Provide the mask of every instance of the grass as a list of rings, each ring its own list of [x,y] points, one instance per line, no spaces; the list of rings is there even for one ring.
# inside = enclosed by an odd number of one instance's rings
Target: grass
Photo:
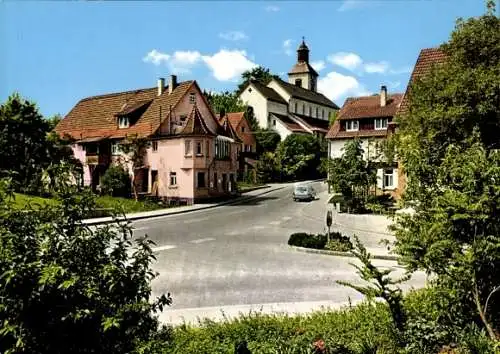
[[[257,187],[261,187],[267,185],[264,183],[250,183],[242,181],[240,182],[238,182],[238,189],[239,187],[240,191],[243,191],[255,188]]]
[[[181,353],[186,354],[193,353],[234,353],[235,344],[244,340],[248,342],[248,347],[252,353],[266,354],[275,353],[311,353],[312,344],[319,339],[323,340],[330,353],[367,353],[366,348],[371,347],[374,353],[377,348],[379,353],[391,353],[395,352],[392,322],[387,307],[379,303],[372,305],[364,303],[354,307],[335,311],[314,312],[310,314],[293,316],[281,315],[267,315],[258,313],[242,315],[238,318],[217,323],[212,321],[206,320],[196,327],[187,325],[182,325],[174,328],[172,339],[165,349],[165,353]]]
[[[107,196],[97,196],[96,199],[97,208],[102,209],[108,209],[119,210],[123,209],[125,213],[148,211],[160,209],[165,207],[149,201],[136,201],[132,199],[123,198]],[[45,198],[23,194],[15,193],[15,207],[19,209],[24,209],[27,204],[30,204],[34,207],[40,206],[57,205],[58,201],[51,198]]]

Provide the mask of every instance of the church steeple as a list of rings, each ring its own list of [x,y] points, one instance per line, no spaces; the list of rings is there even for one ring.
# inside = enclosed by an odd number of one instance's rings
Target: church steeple
[[[302,42],[298,48],[297,51],[297,60],[299,63],[302,62],[309,63],[309,49],[306,44],[305,42],[305,38],[303,36],[302,38]]]

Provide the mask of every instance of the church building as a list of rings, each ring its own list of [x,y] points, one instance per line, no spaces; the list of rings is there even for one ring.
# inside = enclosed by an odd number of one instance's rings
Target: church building
[[[288,74],[288,82],[275,77],[266,85],[254,80],[250,81],[239,96],[242,101],[253,109],[254,114],[261,128],[268,128],[276,130],[280,135],[282,140],[292,133],[301,134],[312,134],[324,137],[328,131],[330,114],[339,109],[337,105],[321,93],[317,92],[318,74],[309,63],[309,49],[303,39],[297,51],[297,61]]]

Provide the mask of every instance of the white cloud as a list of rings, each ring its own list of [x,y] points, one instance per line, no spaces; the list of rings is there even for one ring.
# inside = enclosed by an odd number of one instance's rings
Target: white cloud
[[[293,50],[292,50],[291,46],[294,41],[295,40],[289,39],[287,39],[283,42],[282,47],[283,45],[283,49],[286,55],[291,56],[293,54]]]
[[[199,62],[201,58],[201,54],[197,51],[176,51],[172,54],[162,53],[153,48],[143,59],[143,61],[152,63],[157,66],[163,64],[167,65],[172,73],[178,74],[185,73],[189,73],[191,68]]]
[[[344,99],[349,96],[360,96],[369,95],[370,93],[355,77],[341,74],[336,72],[331,72],[318,80],[318,90],[326,96],[341,105],[342,105]]]
[[[392,74],[407,74],[412,72],[413,68],[410,66],[406,66],[408,67],[403,67],[396,69],[391,69],[388,71]]]
[[[368,63],[364,64],[364,68],[365,72],[370,73],[386,73],[389,68],[389,63],[388,63],[385,61],[380,61],[382,62],[374,63]]]
[[[360,67],[363,62],[362,60],[357,54],[353,53],[341,52],[339,52],[328,56],[328,61],[339,66],[349,70],[353,71],[359,67]]]
[[[257,66],[258,65],[248,59],[246,51],[242,50],[231,50],[221,49],[220,51],[211,56],[210,55],[202,56],[202,58],[205,63],[212,71],[213,76],[220,81],[231,81],[238,78],[244,71],[249,70]]]
[[[163,53],[160,52],[155,49],[152,49],[143,59],[144,62],[150,62],[154,64],[155,65],[159,65],[163,63],[167,63],[170,58],[170,55]]]
[[[281,9],[278,6],[274,5],[270,5],[265,7],[265,11],[270,12],[277,12]]]
[[[219,36],[220,38],[231,41],[237,41],[247,39],[248,37],[244,32],[240,31],[227,31],[229,32],[220,33]]]
[[[324,61],[322,60],[318,60],[320,61],[314,61],[310,63],[313,68],[317,71],[320,71],[325,68],[326,65]]]

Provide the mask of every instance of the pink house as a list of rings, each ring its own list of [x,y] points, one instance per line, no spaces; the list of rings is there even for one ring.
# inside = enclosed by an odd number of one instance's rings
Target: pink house
[[[221,124],[211,110],[196,81],[177,82],[176,76],[172,75],[167,86],[162,78],[158,80],[157,87],[90,97],[81,100],[76,105],[58,125],[55,130],[61,135],[68,135],[76,141],[73,147],[74,154],[84,165],[84,184],[97,189],[103,174],[111,164],[122,164],[131,174],[135,173],[140,193],[154,195],[169,201],[191,204],[198,200],[228,195],[234,192],[237,168],[237,148],[241,143],[230,124]],[[123,152],[120,145],[126,142],[127,137],[144,137],[151,143],[143,152],[141,168],[133,170],[130,155]]]

